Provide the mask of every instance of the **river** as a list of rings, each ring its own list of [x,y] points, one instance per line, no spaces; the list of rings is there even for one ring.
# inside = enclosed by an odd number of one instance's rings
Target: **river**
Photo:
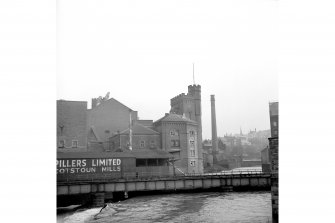
[[[230,223],[245,222],[259,222],[264,223],[271,222],[271,192],[206,192],[203,193],[166,194],[134,197],[117,203],[109,203],[108,206],[99,213],[100,208],[83,209],[70,213],[57,215],[57,223],[73,223],[78,222],[97,223],[118,222],[116,223],[131,222],[140,222],[151,223],[168,222],[175,223],[211,222],[215,223],[224,222]]]

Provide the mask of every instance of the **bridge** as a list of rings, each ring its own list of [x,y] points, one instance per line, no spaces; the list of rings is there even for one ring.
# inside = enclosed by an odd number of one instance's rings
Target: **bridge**
[[[145,192],[165,192],[188,191],[193,191],[216,190],[223,191],[246,190],[270,190],[271,184],[271,174],[258,171],[229,171],[225,172],[204,174],[191,174],[182,176],[158,177],[155,175],[138,178],[133,176],[125,177],[118,179],[105,178],[97,179],[84,179],[73,181],[68,180],[60,182],[57,182],[57,197],[58,201],[67,200],[74,196],[84,198],[86,204],[88,202],[93,204],[93,206],[102,206],[107,199],[111,199],[122,194],[123,198],[128,198],[128,193]]]

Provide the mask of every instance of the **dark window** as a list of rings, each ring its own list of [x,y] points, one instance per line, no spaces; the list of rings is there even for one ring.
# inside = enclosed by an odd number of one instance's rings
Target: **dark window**
[[[190,143],[191,147],[194,147],[194,140],[190,140]]]
[[[194,131],[192,131],[194,130],[190,131],[190,135],[193,136],[194,135]]]
[[[145,145],[145,141],[143,139],[140,143],[140,148],[144,148]]]
[[[136,167],[141,167],[146,166],[146,160],[144,159],[136,159]]]
[[[166,162],[167,164],[166,160],[162,159],[158,159],[158,165],[161,166],[166,166]]]
[[[157,159],[148,159],[148,166],[157,166]]]

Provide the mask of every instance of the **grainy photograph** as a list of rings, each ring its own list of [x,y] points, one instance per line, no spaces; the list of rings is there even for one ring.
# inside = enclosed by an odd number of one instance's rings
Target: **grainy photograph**
[[[206,222],[211,223],[228,222],[278,222],[279,216],[278,152],[279,136],[279,114],[277,61],[278,47],[278,14],[279,0],[232,0],[222,1],[170,0],[117,1],[103,0],[56,0],[57,79],[56,118],[57,180],[57,223],[85,222],[96,223],[115,222]]]

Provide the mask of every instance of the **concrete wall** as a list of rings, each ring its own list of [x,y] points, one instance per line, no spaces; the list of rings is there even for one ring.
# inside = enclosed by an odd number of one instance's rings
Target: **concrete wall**
[[[87,113],[86,115],[87,107],[87,102],[83,101],[73,101],[57,100],[57,150],[65,152],[70,151],[72,152],[77,151],[79,152],[86,151],[87,143]],[[78,144],[77,148],[72,148],[72,141],[77,140]],[[65,148],[60,148],[60,140],[65,140]]]

